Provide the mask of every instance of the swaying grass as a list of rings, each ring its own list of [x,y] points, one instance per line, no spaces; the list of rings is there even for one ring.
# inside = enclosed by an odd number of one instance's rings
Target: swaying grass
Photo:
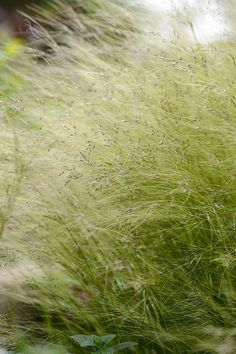
[[[32,29],[38,42],[42,42],[44,48],[52,50],[55,46],[62,45],[66,46],[70,45],[70,35],[73,40],[77,36],[100,46],[104,46],[104,43],[110,43],[113,47],[120,44],[126,37],[129,32],[136,32],[137,28],[130,10],[138,7],[136,6],[131,6],[130,2],[122,0],[71,0],[54,0],[46,2],[44,6],[41,4],[32,6],[31,10],[33,18],[31,18],[35,28]]]
[[[21,319],[20,325],[37,338],[45,338],[57,344],[66,342],[65,336],[79,333],[103,335],[113,333],[118,334],[120,341],[138,341],[137,353],[233,353],[235,349],[235,285],[236,157],[235,43],[218,43],[207,45],[184,43],[177,39],[169,43],[160,42],[156,36],[131,38],[130,49],[116,48],[115,61],[98,55],[98,47],[70,37],[70,48],[60,49],[49,65],[40,66],[31,61],[28,54],[22,54],[21,67],[12,65],[11,72],[17,72],[25,86],[8,96],[4,116],[10,111],[10,120],[1,122],[3,135],[5,163],[9,166],[11,153],[15,160],[15,150],[11,152],[10,133],[12,129],[17,140],[17,151],[24,167],[16,170],[22,184],[5,232],[6,244],[17,243],[22,253],[42,268],[44,275],[27,281],[27,287],[16,291],[16,297],[29,306],[33,314],[37,312],[37,321]]]

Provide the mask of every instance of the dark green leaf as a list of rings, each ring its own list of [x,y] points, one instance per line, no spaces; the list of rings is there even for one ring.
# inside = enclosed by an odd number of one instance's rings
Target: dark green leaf
[[[82,347],[92,347],[97,346],[97,341],[101,338],[95,335],[75,335],[71,337],[73,341],[80,345]]]
[[[101,337],[94,335],[76,335],[71,337],[72,339],[82,347],[99,347],[103,345],[105,345],[111,342],[116,336],[117,335],[111,334],[106,336]]]
[[[99,337],[98,344],[103,345],[105,345],[111,342],[116,336],[115,334],[109,334],[111,335],[103,336],[104,337]]]

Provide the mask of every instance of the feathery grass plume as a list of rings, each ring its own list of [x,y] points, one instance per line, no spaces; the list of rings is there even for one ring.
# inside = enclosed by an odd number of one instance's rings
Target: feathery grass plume
[[[92,0],[88,1],[84,0],[69,0],[65,1],[59,0],[55,0],[48,2],[46,1],[44,6],[35,4],[28,9],[28,15],[24,15],[30,21],[32,32],[31,38],[33,43],[37,45],[37,47],[50,52],[55,50],[58,45],[66,46],[70,46],[71,37],[75,38],[77,36],[101,47],[108,43],[114,47],[124,42],[128,32],[136,32],[138,28],[135,23],[134,17],[131,13],[130,9],[136,9],[137,7],[129,2],[121,0],[101,0],[103,1]]]
[[[1,151],[1,169],[0,178],[1,182],[0,199],[0,240],[4,233],[5,227],[9,219],[14,208],[15,202],[19,192],[24,172],[25,166],[24,160],[21,156],[20,151],[19,140],[16,131],[14,121],[19,115],[19,108],[17,104],[14,100],[18,86],[20,86],[20,80],[14,74],[12,75],[8,72],[7,67],[9,61],[20,53],[22,49],[22,43],[18,40],[10,40],[10,38],[0,50],[0,66],[1,74],[0,79],[1,87],[0,98],[2,102],[1,109],[0,126],[1,124],[1,143],[0,147]]]
[[[233,354],[235,348],[235,289],[236,161],[235,82],[234,78],[236,49],[233,41],[206,45],[186,43],[177,38],[171,42],[159,42],[156,36],[137,35],[135,45],[130,44],[130,49],[117,49],[117,61],[113,62],[97,55],[98,47],[74,36],[71,32],[70,48],[60,48],[48,66],[39,66],[27,59],[19,70],[27,83],[21,97],[25,109],[16,127],[23,149],[29,153],[32,163],[26,174],[23,191],[15,208],[15,230],[8,230],[8,236],[18,240],[22,252],[42,267],[45,276],[27,280],[28,289],[18,291],[18,298],[36,309],[40,315],[35,325],[22,319],[21,326],[25,328],[39,339],[41,333],[55,343],[62,344],[66,336],[78,333],[102,335],[115,332],[121,340],[138,341],[137,353],[222,353],[224,349]]]

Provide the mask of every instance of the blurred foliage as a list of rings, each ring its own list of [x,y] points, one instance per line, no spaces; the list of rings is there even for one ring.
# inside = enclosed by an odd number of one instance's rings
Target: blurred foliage
[[[33,23],[37,28],[38,32],[36,36],[47,38],[51,35],[56,42],[66,45],[68,37],[78,35],[88,40],[92,41],[101,42],[105,40],[115,44],[115,41],[119,41],[125,38],[127,31],[135,31],[135,24],[131,15],[129,2],[118,0],[89,0],[69,0],[65,1],[61,0],[52,0],[44,6],[36,4],[31,7],[30,15],[33,20]],[[40,25],[37,27],[37,23]]]

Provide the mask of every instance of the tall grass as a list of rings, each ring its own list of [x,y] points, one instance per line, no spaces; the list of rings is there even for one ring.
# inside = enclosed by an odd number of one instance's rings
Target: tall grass
[[[100,48],[70,35],[70,48],[60,48],[48,65],[38,65],[25,53],[15,66],[11,64],[11,73],[17,73],[25,83],[14,93],[11,123],[2,121],[4,140],[8,141],[8,131],[13,128],[18,140],[18,152],[28,168],[21,169],[21,187],[5,232],[6,243],[17,245],[21,252],[42,268],[44,276],[28,278],[27,285],[17,291],[17,298],[30,306],[32,312],[37,311],[37,323],[21,319],[20,326],[54,342],[65,342],[65,335],[80,333],[102,335],[115,332],[121,339],[139,341],[137,353],[233,353],[235,349],[235,227],[236,196],[235,192],[236,166],[235,79],[235,42],[227,42],[204,45],[183,42],[178,38],[164,43],[153,34],[133,35],[125,47],[115,48],[115,60],[98,54]],[[9,143],[6,154],[8,163],[12,154]],[[108,43],[105,48],[113,51],[113,46]]]

